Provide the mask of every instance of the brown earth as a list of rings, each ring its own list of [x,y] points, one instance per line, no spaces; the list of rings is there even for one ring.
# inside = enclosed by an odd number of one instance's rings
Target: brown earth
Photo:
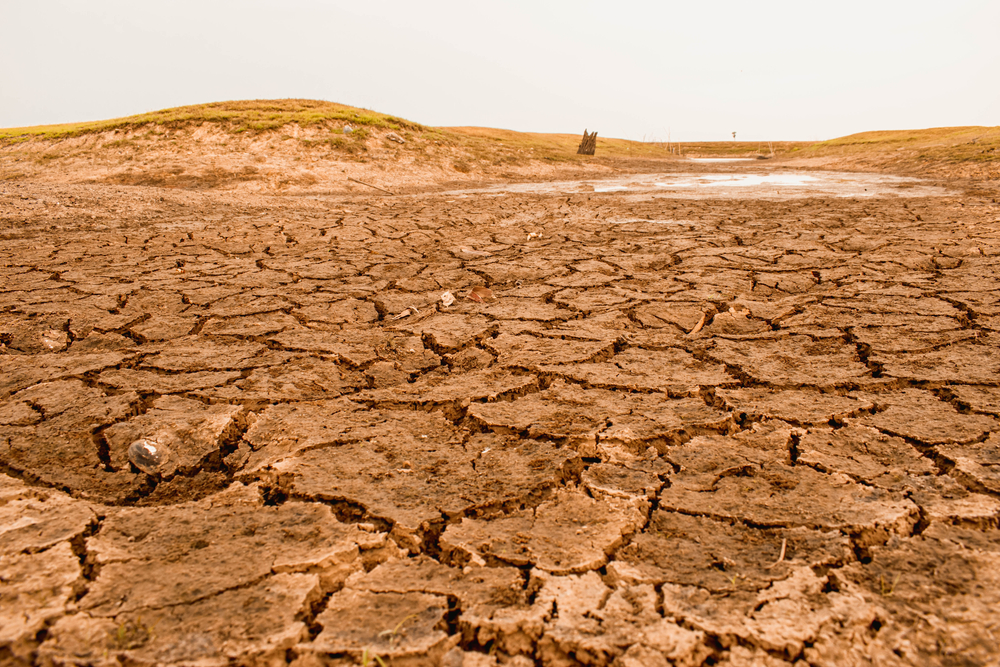
[[[441,192],[447,179],[379,181],[411,192],[401,196],[276,190],[82,178],[85,165],[0,183],[0,663],[18,665],[539,665],[694,666],[993,665],[1000,628],[1000,195],[995,182],[954,181],[870,195],[757,194],[699,197],[651,192]],[[156,442],[165,458],[149,475],[130,462],[129,446],[143,437]],[[745,173],[747,167],[659,163],[660,171]],[[474,286],[488,286],[493,298],[469,299]]]

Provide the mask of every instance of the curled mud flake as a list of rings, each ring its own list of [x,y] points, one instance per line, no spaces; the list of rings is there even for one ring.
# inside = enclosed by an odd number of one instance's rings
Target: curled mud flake
[[[512,366],[533,369],[543,365],[579,363],[610,356],[614,349],[614,341],[576,341],[553,338],[544,338],[528,335],[515,335],[503,334],[496,338],[484,341],[486,348],[498,356],[498,363],[503,366]]]
[[[333,302],[321,301],[314,303],[306,303],[300,308],[295,309],[295,313],[303,316],[311,322],[318,322],[328,324],[363,324],[378,321],[378,312],[374,304],[367,301],[363,301],[356,298],[350,298]]]
[[[242,374],[238,371],[198,372],[166,375],[152,371],[145,371],[124,368],[105,371],[97,378],[100,383],[115,387],[137,391],[149,391],[161,394],[188,392],[224,385],[239,378]]]
[[[838,472],[880,487],[901,489],[909,478],[936,474],[936,468],[931,460],[921,455],[919,451],[907,442],[897,437],[888,436],[875,429],[855,424],[838,429],[812,429],[799,439],[797,462],[827,472]]]
[[[821,387],[828,387],[855,383],[870,375],[870,370],[863,364],[857,361],[855,348],[838,339],[816,341],[807,336],[795,335],[776,340],[733,341],[717,338],[708,353],[712,357],[728,365],[737,367],[758,381],[780,386],[790,386],[809,385]]]
[[[481,424],[497,431],[528,432],[534,437],[566,438],[583,456],[596,456],[599,442],[605,442],[639,452],[645,452],[650,445],[664,452],[669,444],[678,444],[689,438],[688,431],[722,429],[729,421],[729,415],[708,406],[699,398],[670,399],[665,393],[625,394],[599,389],[585,389],[557,381],[549,389],[522,397],[512,402],[476,403],[469,406],[468,414]]]
[[[93,354],[73,354],[69,353],[46,355],[0,355],[0,397],[6,396],[41,382],[49,382],[72,376],[79,376],[89,372],[98,371],[118,365],[125,359],[126,355],[119,352]]]
[[[350,366],[357,367],[363,366],[379,358],[378,348],[390,344],[393,339],[392,335],[381,331],[357,330],[323,331],[302,328],[284,331],[267,339],[289,350],[317,353],[335,354],[343,362]]]
[[[994,433],[984,442],[961,445],[952,445],[940,446],[936,449],[941,455],[954,464],[951,474],[969,487],[1000,494],[1000,434]]]
[[[970,443],[980,439],[987,433],[1000,428],[1000,423],[995,418],[984,415],[958,413],[952,405],[939,399],[932,393],[916,389],[907,389],[901,392],[882,394],[869,394],[863,395],[881,408],[880,412],[857,419],[858,423],[868,425],[894,435],[910,438],[929,445]]]
[[[466,315],[450,313],[434,313],[418,321],[403,323],[394,327],[400,331],[404,331],[423,338],[437,353],[456,352],[470,343],[487,335],[491,325],[487,319],[479,315]]]
[[[859,412],[869,410],[875,406],[872,402],[861,397],[855,398],[805,389],[779,391],[751,388],[753,389],[716,389],[715,396],[723,400],[725,406],[738,415],[745,415],[751,419],[764,418],[775,418],[799,424],[824,424],[833,419],[840,420]]]
[[[881,365],[885,376],[922,382],[939,382],[995,385],[1000,382],[1000,352],[995,344],[990,345],[985,340],[980,343],[964,342],[949,345],[941,349],[923,353],[905,354],[872,354],[870,361]]]
[[[484,286],[474,286],[469,294],[474,294],[478,296],[481,301],[486,301],[494,299],[494,296],[492,290]]]
[[[258,343],[231,343],[208,340],[195,336],[190,336],[167,343],[163,351],[143,360],[143,367],[172,371],[229,371],[270,365],[276,362],[274,353],[267,354],[265,346]]]
[[[989,413],[1000,416],[1000,387],[955,386],[948,388],[953,396],[963,403],[967,404],[973,411]]]
[[[151,475],[159,474],[163,466],[169,458],[169,452],[165,447],[152,440],[143,438],[135,441],[129,447],[127,453],[128,459],[135,467],[144,472]]]
[[[552,364],[538,365],[538,371],[557,374],[596,387],[666,392],[672,396],[698,395],[701,386],[737,386],[739,381],[729,375],[722,364],[701,361],[683,350],[671,349],[661,351],[629,348],[605,361],[596,363]]]
[[[485,369],[461,374],[451,374],[447,375],[429,374],[412,383],[397,383],[394,387],[363,392],[356,396],[357,400],[366,401],[370,400],[382,403],[402,403],[419,405],[440,404],[452,404],[460,409],[472,401],[495,401],[501,396],[515,396],[527,394],[538,389],[538,378],[533,375],[517,375],[505,370]]]
[[[944,475],[909,478],[900,485],[909,493],[909,498],[921,508],[922,518],[927,523],[944,523],[956,525],[975,526],[985,529],[995,524],[996,518],[1000,512],[1000,501],[986,494],[970,492],[951,476]]]

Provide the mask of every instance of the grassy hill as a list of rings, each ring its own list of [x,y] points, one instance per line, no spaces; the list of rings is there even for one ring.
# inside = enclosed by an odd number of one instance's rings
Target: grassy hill
[[[821,142],[792,151],[793,156],[799,158],[815,158],[850,168],[906,173],[917,173],[947,177],[969,177],[983,179],[1000,179],[1000,127],[965,126],[914,130],[874,131],[856,134]]]
[[[969,127],[864,133],[813,144],[806,142],[707,142],[674,144],[648,143],[598,136],[596,157],[575,155],[581,134],[546,134],[477,127],[431,127],[391,115],[325,101],[288,99],[235,101],[180,107],[109,120],[0,130],[0,181],[19,178],[177,187],[242,187],[267,191],[351,189],[348,178],[368,179],[397,187],[425,187],[430,184],[479,180],[546,178],[577,172],[598,176],[624,170],[649,171],[679,167],[678,159],[691,156],[740,157],[770,155],[788,166],[825,167],[980,178],[1000,178],[1000,128]]]
[[[326,101],[287,99],[283,100],[251,100],[222,102],[171,108],[122,118],[89,122],[0,129],[0,141],[13,142],[31,139],[62,139],[103,132],[138,129],[153,126],[171,129],[179,129],[198,124],[209,123],[234,134],[247,132],[256,133],[278,130],[289,124],[304,126],[349,124],[361,126],[419,130],[424,128],[418,124],[388,115]]]
[[[346,143],[341,140],[345,124],[356,129],[355,138],[367,138],[374,128],[408,133],[410,137],[468,149],[485,159],[501,154],[551,160],[588,160],[587,156],[575,155],[582,135],[533,133],[482,127],[431,127],[390,115],[326,101],[287,99],[231,101],[172,108],[121,118],[88,122],[0,129],[0,146],[10,146],[31,141],[58,141],[90,135],[153,132],[157,136],[207,125],[227,134],[251,136],[282,131],[290,126],[327,132],[334,148]],[[705,142],[667,145],[661,142],[642,142],[598,136],[597,157],[624,158],[666,158],[679,155],[714,156],[746,156],[769,152],[765,142]],[[804,142],[779,142],[773,145],[777,155],[785,154],[793,148],[810,145]],[[312,135],[307,141],[316,142]]]

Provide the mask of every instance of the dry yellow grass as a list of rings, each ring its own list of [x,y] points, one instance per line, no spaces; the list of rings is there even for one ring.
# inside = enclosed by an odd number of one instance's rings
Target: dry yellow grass
[[[879,131],[865,132],[817,143],[803,150],[801,154],[828,155],[875,155],[896,152],[916,153],[917,160],[943,160],[953,162],[989,162],[1000,161],[1000,127],[967,126],[913,130]]]
[[[793,151],[792,157],[815,158],[843,168],[900,173],[911,173],[949,178],[962,177],[984,180],[1000,178],[1000,127],[965,126],[927,129],[865,132],[818,143]]]
[[[136,129],[145,126],[162,126],[174,129],[205,123],[212,123],[233,133],[260,132],[279,129],[290,124],[308,126],[321,124],[341,126],[345,124],[390,128],[396,130],[404,129],[421,130],[423,126],[396,117],[372,111],[325,101],[293,99],[278,100],[253,100],[221,102],[172,108],[121,118],[88,122],[0,129],[0,143],[37,138],[58,139],[116,130]]]

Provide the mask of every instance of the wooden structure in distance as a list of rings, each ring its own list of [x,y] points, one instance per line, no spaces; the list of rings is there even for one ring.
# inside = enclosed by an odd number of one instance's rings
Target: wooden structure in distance
[[[578,149],[577,154],[584,155],[595,155],[596,143],[597,131],[589,134],[586,129],[584,132],[582,141]]]

